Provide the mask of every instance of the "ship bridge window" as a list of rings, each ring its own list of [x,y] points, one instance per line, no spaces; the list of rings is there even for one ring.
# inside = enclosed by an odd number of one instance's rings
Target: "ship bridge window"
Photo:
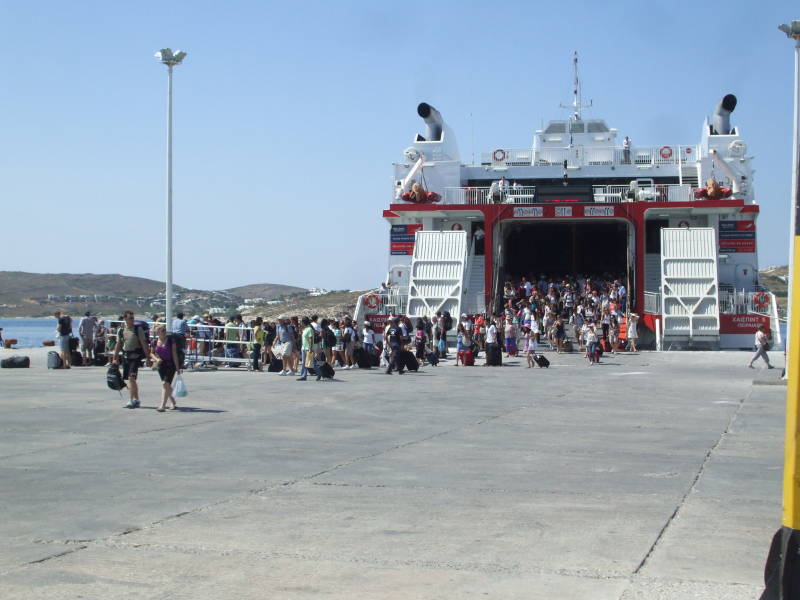
[[[587,121],[587,133],[604,133],[609,132],[609,129],[603,121]]]
[[[584,122],[580,121],[574,121],[570,123],[570,133],[585,133],[585,126]]]
[[[562,133],[566,133],[566,122],[551,122],[543,133],[547,134]]]

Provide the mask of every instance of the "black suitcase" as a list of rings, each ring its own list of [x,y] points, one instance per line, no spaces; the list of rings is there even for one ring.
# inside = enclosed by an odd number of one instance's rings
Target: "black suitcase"
[[[70,362],[71,366],[83,366],[84,362],[83,363],[83,358],[80,352],[74,350],[70,352]]]
[[[280,359],[272,358],[269,365],[267,369],[268,372],[279,372],[283,371],[283,361]]]
[[[419,370],[419,364],[415,356],[410,351],[404,350],[399,350],[400,354],[400,362],[406,370],[416,372]]]
[[[380,353],[376,352],[374,352],[369,354],[369,358],[371,366],[374,367],[379,367],[380,365]]]
[[[502,353],[499,344],[487,344],[485,349],[486,357],[486,364],[490,366],[502,366]]]
[[[540,368],[549,368],[551,362],[544,355],[540,354],[534,354],[534,360],[539,367]]]
[[[58,352],[53,351],[49,351],[47,355],[47,369],[59,369],[63,367],[63,362]]]
[[[335,372],[332,366],[326,362],[325,362],[320,365],[320,373],[323,378],[332,379],[334,378]]]
[[[93,366],[104,366],[108,364],[108,356],[103,353],[99,354],[96,354],[93,359]]]
[[[371,361],[366,351],[362,348],[356,348],[354,351],[354,358],[357,364],[360,369],[371,369],[372,367]]]
[[[0,360],[0,368],[30,368],[30,358],[27,356],[13,356],[5,359]]]
[[[434,352],[429,352],[426,354],[426,358],[428,362],[431,366],[438,366],[439,360],[439,359]]]
[[[76,337],[70,337],[69,341],[69,345],[70,351],[77,351],[79,348],[79,339]]]

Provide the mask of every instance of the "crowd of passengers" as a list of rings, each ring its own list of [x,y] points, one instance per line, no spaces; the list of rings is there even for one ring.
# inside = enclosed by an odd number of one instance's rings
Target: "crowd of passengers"
[[[630,350],[636,352],[638,315],[628,312],[627,292],[622,277],[607,273],[599,276],[577,276],[522,278],[519,282],[506,281],[503,290],[504,313],[500,317],[498,325],[503,326],[506,355],[516,355],[519,346],[514,340],[524,339],[527,347],[532,344],[526,340],[533,340],[534,348],[545,339],[558,352],[563,351],[567,342],[566,325],[573,325],[579,351],[588,350],[589,343],[597,343],[613,353],[620,352],[623,339],[620,334],[621,324],[626,323],[625,339],[630,343]]]
[[[399,348],[412,352],[422,365],[447,356],[448,349],[455,345],[455,366],[472,363],[488,345],[497,344],[508,357],[524,354],[530,367],[541,345],[547,345],[559,353],[572,350],[567,333],[568,326],[573,327],[579,351],[586,351],[590,362],[594,362],[596,344],[613,353],[622,351],[621,323],[626,322],[625,340],[630,344],[630,350],[636,352],[638,315],[627,312],[627,292],[621,277],[606,274],[601,276],[541,277],[505,283],[503,290],[503,311],[497,315],[461,315],[459,319],[442,312],[412,321],[407,317],[390,316],[387,322],[397,324]],[[252,370],[263,371],[265,365],[280,363],[279,374],[307,376],[308,371],[323,362],[331,366],[347,370],[357,367],[357,353],[363,352],[368,358],[380,357],[380,365],[392,365],[391,348],[376,342],[376,334],[369,322],[357,323],[350,318],[334,319],[281,315],[273,320],[259,317],[246,322],[239,313],[224,320],[211,315],[196,315],[188,320],[179,312],[171,326],[172,332],[191,339],[191,345],[186,348],[187,362],[202,358],[210,364],[239,366],[249,362]],[[115,331],[112,327],[109,343],[113,343]]]

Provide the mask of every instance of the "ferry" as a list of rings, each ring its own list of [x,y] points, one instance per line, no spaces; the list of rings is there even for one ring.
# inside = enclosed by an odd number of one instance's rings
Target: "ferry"
[[[463,162],[454,133],[437,109],[423,101],[417,108],[426,132],[418,133],[394,166],[394,187],[382,215],[389,225],[387,276],[382,286],[359,297],[355,314],[359,321],[370,320],[378,332],[388,315],[427,316],[446,311],[453,315],[501,312],[503,284],[525,276],[610,273],[621,274],[628,291],[629,310],[639,313],[640,345],[666,349],[751,349],[756,328],[763,323],[781,340],[775,296],[759,285],[756,233],[758,213],[750,155],[740,127],[731,122],[738,98],[726,93],[702,125],[698,143],[680,143],[668,139],[660,146],[640,147],[623,138],[601,118],[585,118],[578,71],[578,55],[573,58],[574,90],[568,119],[553,120],[534,132],[530,148],[492,147],[468,164]]]

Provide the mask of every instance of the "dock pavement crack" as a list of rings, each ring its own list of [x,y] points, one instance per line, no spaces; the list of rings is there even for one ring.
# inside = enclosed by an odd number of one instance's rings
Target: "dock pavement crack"
[[[739,400],[738,406],[729,419],[725,428],[716,441],[707,452],[697,472],[691,482],[688,488],[677,504],[674,510],[662,527],[643,558],[632,574],[632,579],[639,575],[655,551],[660,542],[673,522],[677,517],[683,508],[690,495],[694,491],[706,468],[713,454],[730,431],[745,403],[752,396],[752,387],[746,397]]]

